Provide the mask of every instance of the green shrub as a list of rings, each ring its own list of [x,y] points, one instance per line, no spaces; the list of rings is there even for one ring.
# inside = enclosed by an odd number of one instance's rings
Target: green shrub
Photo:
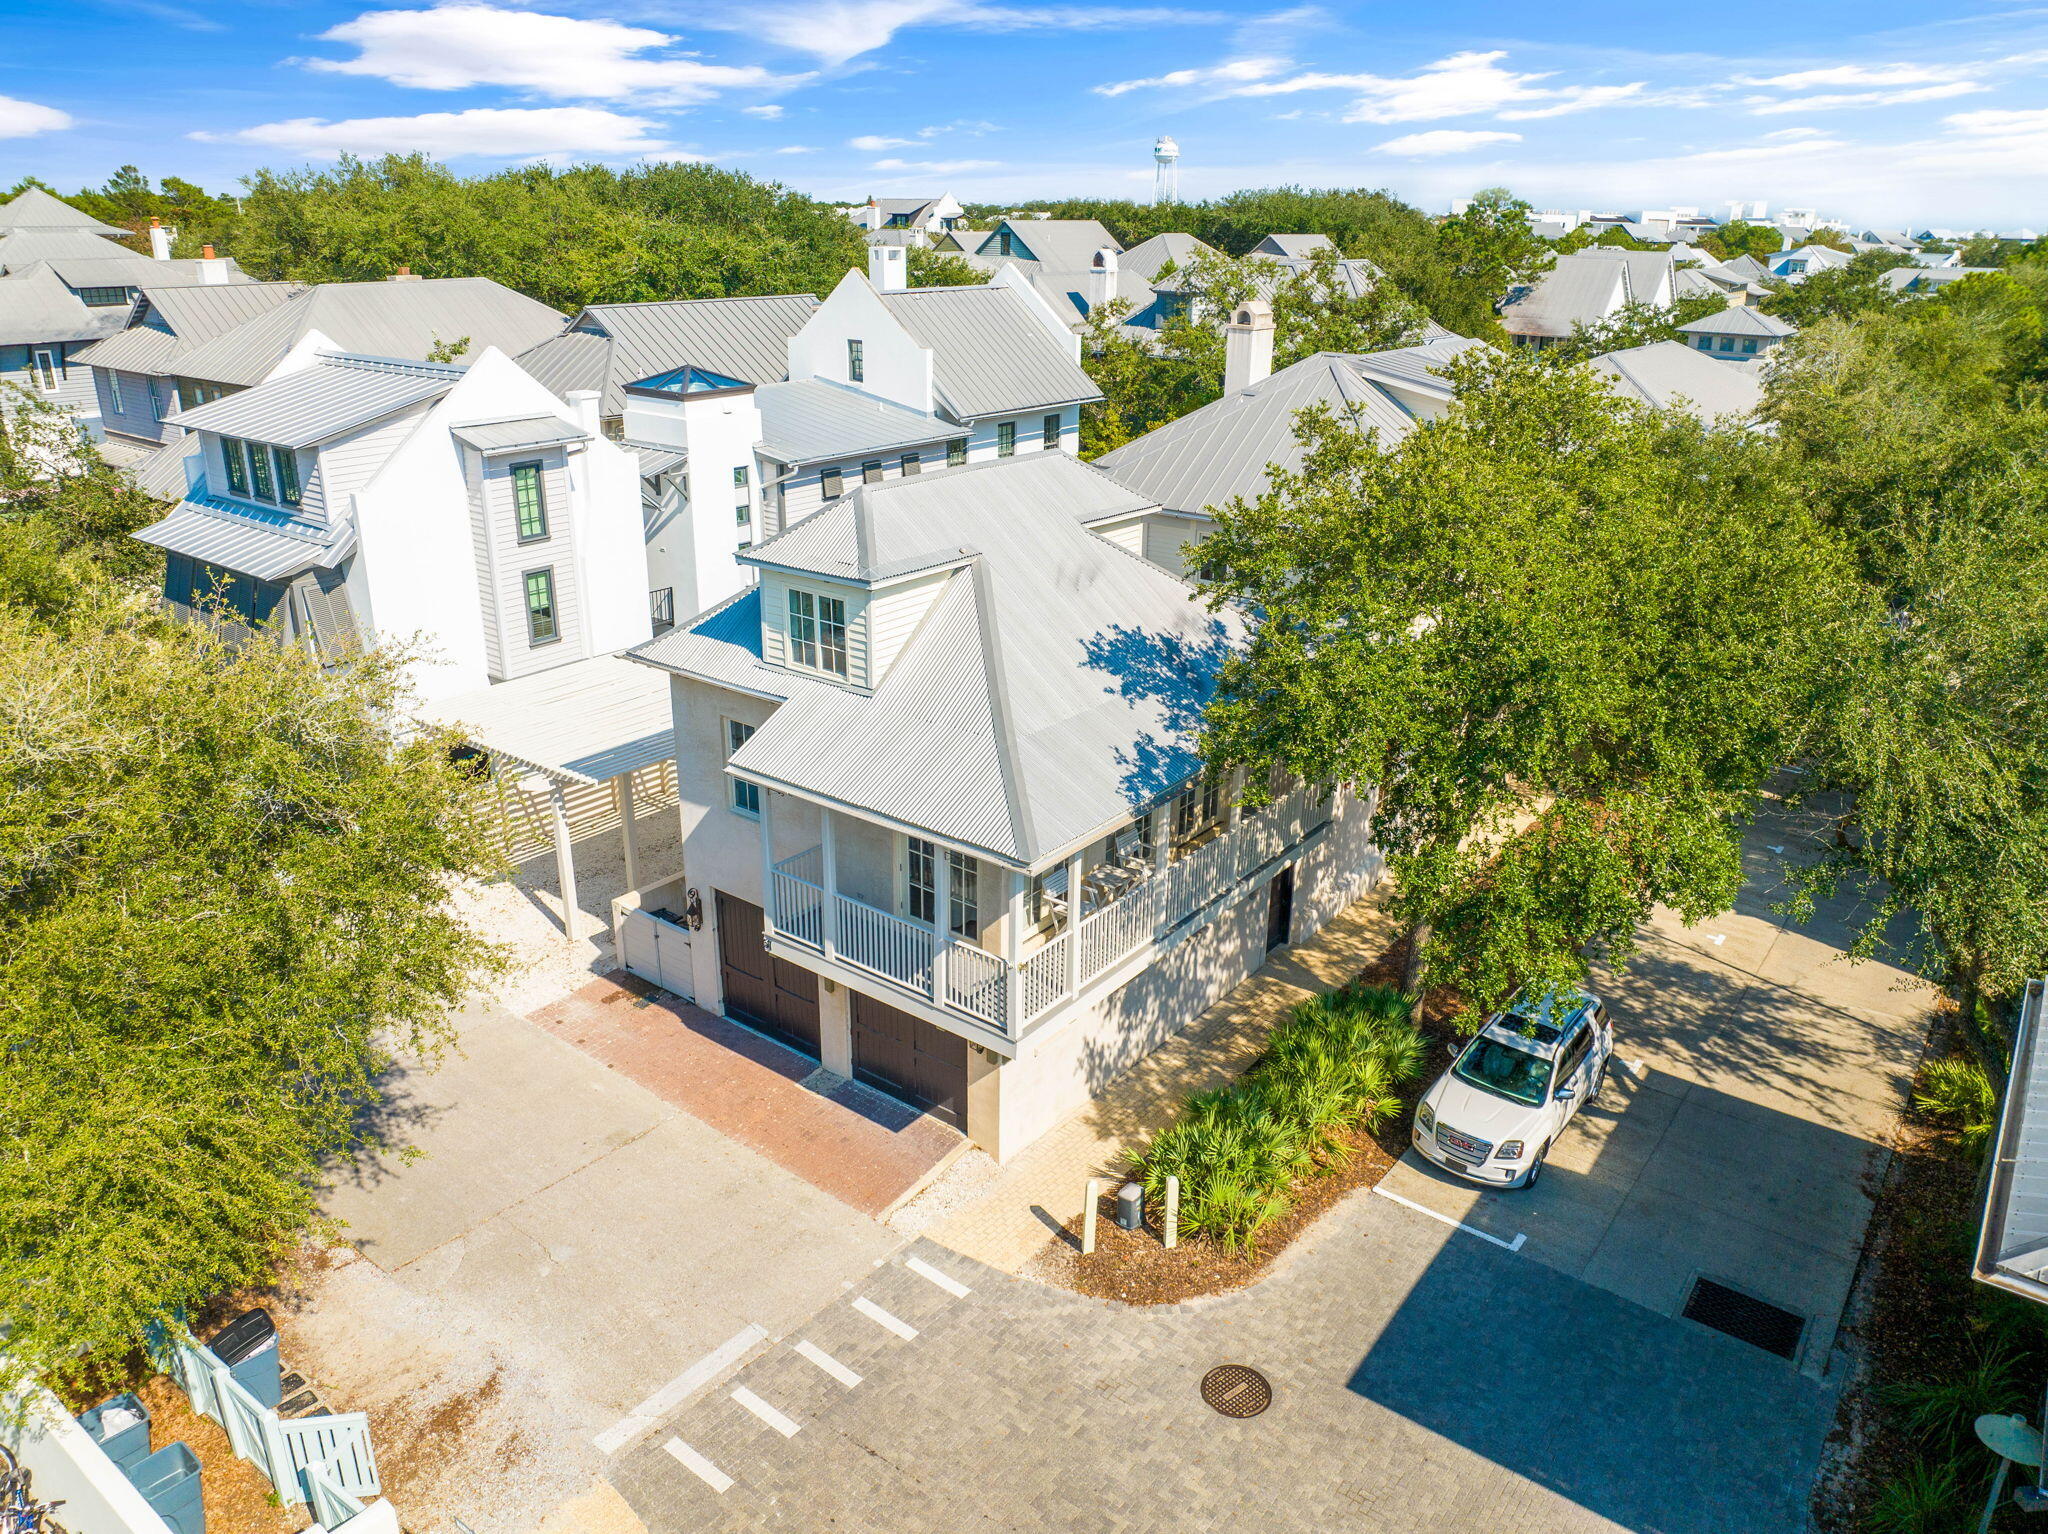
[[[1182,1228],[1214,1237],[1231,1250],[1252,1251],[1260,1231],[1291,1208],[1291,1188],[1304,1177],[1333,1170],[1349,1152],[1342,1137],[1356,1125],[1378,1128],[1400,1110],[1396,1087],[1418,1075],[1425,1050],[1413,1022],[1414,999],[1391,987],[1349,988],[1302,1002],[1274,1029],[1262,1060],[1237,1083],[1189,1097],[1178,1120],[1129,1161],[1152,1199],[1163,1198],[1168,1176],[1180,1179]]]
[[[1958,1373],[1931,1380],[1895,1381],[1883,1387],[1883,1399],[1897,1410],[1901,1424],[1917,1436],[1935,1443],[1972,1442],[1972,1424],[1979,1415],[2014,1411],[2026,1406],[2026,1391],[2022,1388],[2018,1355],[2008,1342],[1987,1338],[1976,1343],[1971,1364]]]
[[[1960,1056],[1931,1062],[1922,1073],[1922,1084],[1914,1098],[1916,1108],[1947,1123],[1954,1129],[1959,1145],[1973,1157],[1981,1157],[1988,1145],[1998,1112],[1998,1088],[1981,1066]]]
[[[1869,1534],[1964,1534],[1972,1525],[1970,1502],[1959,1461],[1952,1459],[1920,1462],[1881,1487],[1864,1525]]]

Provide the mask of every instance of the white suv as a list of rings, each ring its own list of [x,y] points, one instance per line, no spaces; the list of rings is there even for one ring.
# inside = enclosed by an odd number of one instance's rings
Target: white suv
[[[1495,1015],[1424,1095],[1415,1115],[1412,1140],[1415,1149],[1433,1163],[1467,1179],[1513,1188],[1531,1186],[1540,1176],[1546,1155],[1571,1116],[1600,1091],[1612,1050],[1612,1030],[1602,1002],[1583,990],[1568,990],[1545,994],[1518,993],[1505,1010]]]

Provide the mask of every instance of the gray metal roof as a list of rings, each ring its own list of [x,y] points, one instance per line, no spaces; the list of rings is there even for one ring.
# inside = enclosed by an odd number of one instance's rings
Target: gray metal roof
[[[1100,221],[1092,219],[1069,220],[1002,220],[979,244],[973,254],[995,259],[1032,259],[1053,268],[1079,272],[1085,270],[1097,250],[1104,248],[1121,251],[1122,246]],[[1013,249],[1008,257],[1002,255],[999,235],[1006,229],[1012,234]]]
[[[263,381],[298,341],[316,329],[342,352],[380,357],[425,359],[429,352],[467,340],[456,360],[470,360],[489,346],[516,355],[562,327],[562,315],[485,277],[417,281],[325,284],[312,287],[189,350],[178,358],[178,375],[213,382],[247,386]]]
[[[1795,326],[1750,306],[1731,306],[1723,310],[1675,327],[1683,334],[1695,334],[1782,337],[1796,333]]]
[[[196,407],[167,414],[165,421],[182,427],[295,448],[311,446],[405,408],[444,395],[462,376],[458,367],[330,355],[311,366]]]
[[[687,462],[688,453],[675,447],[656,444],[639,443],[628,440],[621,444],[636,455],[640,478],[651,479],[680,468]]]
[[[1593,246],[1577,254],[1593,258],[1619,261],[1629,272],[1629,301],[1657,304],[1660,289],[1668,284],[1675,269],[1673,257],[1667,251],[1634,251],[1610,247]]]
[[[590,434],[577,425],[552,414],[455,425],[451,429],[452,434],[482,452],[488,453],[554,446],[590,440]]]
[[[49,265],[39,262],[0,278],[0,342],[25,343],[93,340],[120,326],[123,310],[87,308]]]
[[[130,468],[130,474],[137,488],[156,499],[170,501],[186,499],[203,485],[204,473],[199,437],[187,434],[163,444]]]
[[[1089,307],[1086,299],[1093,249],[1087,258],[1074,266],[1021,258],[968,254],[963,257],[969,264],[994,276],[1006,267],[1014,267],[1071,329],[1084,325]],[[1112,299],[1129,302],[1133,315],[1143,310],[1154,300],[1153,280],[1136,269],[1124,267],[1120,261]]]
[[[1567,337],[1577,325],[1598,325],[1628,301],[1629,277],[1627,264],[1583,253],[1559,256],[1551,270],[1541,275],[1528,291],[1500,309],[1500,323],[1510,334]]]
[[[624,385],[684,365],[692,365],[758,385],[787,378],[787,343],[819,306],[813,294],[593,305],[579,313],[571,329],[518,353],[519,364],[558,396],[572,389],[599,389],[601,413],[610,417],[624,414]]]
[[[1177,268],[1183,268],[1198,256],[1218,254],[1214,249],[1189,233],[1166,232],[1151,237],[1121,254],[1120,267],[1131,271],[1147,282],[1154,281],[1162,269],[1170,262]]]
[[[1027,307],[1028,300],[1008,287],[978,286],[919,288],[881,295],[882,302],[918,343],[933,351],[934,389],[939,407],[960,421],[1102,399],[1100,392],[1064,343]]]
[[[673,720],[668,679],[662,672],[633,663],[617,653],[567,663],[541,672],[439,700],[418,711],[423,721],[458,730],[472,743],[564,782],[599,783],[674,756]]]
[[[46,261],[74,286],[138,286],[159,263],[140,253],[89,231],[72,228],[30,228],[0,230],[0,268],[15,270],[39,260]]]
[[[279,580],[310,568],[335,569],[355,547],[353,527],[326,527],[214,497],[194,496],[179,503],[164,519],[133,534],[142,541],[262,580]]]
[[[1222,663],[1244,632],[1235,616],[1208,614],[1183,581],[1088,531],[1083,523],[1105,499],[1143,505],[1068,454],[1042,453],[863,487],[806,522],[867,525],[832,539],[887,567],[933,545],[968,551],[925,620],[871,695],[818,683],[796,690],[731,761],[736,772],[912,825],[1015,865],[1041,864],[1153,802],[1200,768],[1193,737]],[[738,603],[632,652],[651,664],[711,676],[704,651],[720,642],[706,632],[759,618],[758,600]],[[743,635],[734,634],[726,662],[740,675],[767,670]]]
[[[2012,1061],[2000,1111],[1988,1189],[1974,1265],[1976,1279],[2038,1302],[2048,1301],[2048,1030],[2043,1027],[2044,996],[2048,982],[2032,979],[2026,985],[2014,1038]]]
[[[25,229],[53,229],[74,230],[102,236],[126,236],[130,231],[97,220],[41,188],[29,187],[12,199],[0,205],[0,230]]]
[[[843,385],[820,378],[764,384],[753,395],[762,417],[762,443],[771,456],[788,463],[814,463],[932,442],[959,435],[960,427],[937,416],[923,414]]]
[[[1318,251],[1337,251],[1336,245],[1327,235],[1314,233],[1274,233],[1260,241],[1249,254],[1257,256],[1269,256],[1294,259],[1307,259]]]
[[[1096,463],[1137,494],[1175,511],[1198,513],[1236,497],[1252,498],[1265,491],[1271,466],[1298,472],[1303,451],[1294,434],[1297,412],[1322,403],[1361,430],[1376,429],[1381,447],[1392,448],[1416,429],[1417,419],[1381,382],[1448,398],[1449,387],[1433,370],[1481,341],[1453,338],[1365,356],[1321,352],[1283,369],[1258,383],[1213,401],[1102,456]]]
[[[126,327],[78,355],[92,366],[157,375],[175,375],[177,358],[186,351],[227,331],[305,291],[300,284],[252,282],[197,286],[145,286],[124,318]]]
[[[1659,409],[1680,405],[1704,420],[1726,415],[1750,415],[1762,404],[1763,385],[1755,375],[1724,363],[1678,341],[1662,341],[1606,354],[1591,360],[1590,367],[1613,380],[1619,392]]]

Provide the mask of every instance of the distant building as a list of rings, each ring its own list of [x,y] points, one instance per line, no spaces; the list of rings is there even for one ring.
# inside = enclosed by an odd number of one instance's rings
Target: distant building
[[[1732,307],[1677,327],[1692,348],[1701,353],[1711,354],[1718,362],[1755,363],[1797,331],[1792,325],[1753,307]]]

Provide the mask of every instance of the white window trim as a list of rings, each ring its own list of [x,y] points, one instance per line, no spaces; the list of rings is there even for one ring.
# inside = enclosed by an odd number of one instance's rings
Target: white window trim
[[[60,349],[47,346],[38,346],[31,349],[31,372],[41,392],[53,395],[61,391],[63,380],[63,370]],[[48,365],[48,383],[44,382],[43,362],[46,358]]]
[[[728,763],[739,748],[757,731],[758,727],[736,719],[720,718],[721,763]],[[760,819],[759,808],[747,809],[739,803],[741,787],[752,787],[757,800],[762,791],[758,785],[747,784],[730,774],[724,774],[726,785],[725,801],[728,811],[742,818],[755,821]],[[747,735],[736,743],[733,738],[735,729],[744,730]]]

